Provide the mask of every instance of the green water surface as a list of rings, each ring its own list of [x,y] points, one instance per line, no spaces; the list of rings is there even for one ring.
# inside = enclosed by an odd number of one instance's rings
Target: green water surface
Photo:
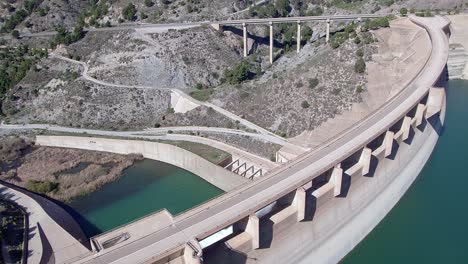
[[[449,87],[447,91],[447,111],[444,130],[431,157],[423,170],[409,190],[385,218],[342,262],[346,264],[383,263],[468,263],[468,132],[468,81],[455,81],[449,81]]]
[[[87,196],[76,199],[68,205],[76,212],[75,216],[85,232],[89,237],[109,230],[164,208],[175,215],[202,203],[224,192],[201,178],[189,172],[179,168],[162,162],[151,160],[144,160],[136,163],[124,171],[120,179],[104,186],[99,190]]]

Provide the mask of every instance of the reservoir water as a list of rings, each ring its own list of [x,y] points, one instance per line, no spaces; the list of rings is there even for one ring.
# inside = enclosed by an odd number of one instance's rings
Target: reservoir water
[[[447,111],[444,130],[430,159],[414,183],[398,203],[384,219],[342,262],[346,264],[379,263],[468,263],[468,160],[468,81],[450,80],[447,92]]]
[[[151,160],[143,160],[136,163],[124,171],[122,176],[119,180],[105,185],[97,191],[87,196],[81,197],[73,201],[68,205],[77,213],[75,217],[88,237],[104,232],[164,208],[175,215],[202,203],[223,193],[224,192],[196,175],[177,167],[162,162]]]

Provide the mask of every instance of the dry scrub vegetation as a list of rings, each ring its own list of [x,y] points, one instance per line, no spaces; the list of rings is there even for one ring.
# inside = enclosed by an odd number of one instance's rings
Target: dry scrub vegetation
[[[0,154],[1,170],[0,179],[36,192],[42,193],[61,201],[68,201],[78,196],[85,195],[96,190],[105,184],[116,180],[121,174],[123,170],[132,165],[136,161],[144,158],[140,155],[124,155],[102,152],[97,152],[82,150],[34,146],[30,140],[18,137],[8,137],[0,139]]]

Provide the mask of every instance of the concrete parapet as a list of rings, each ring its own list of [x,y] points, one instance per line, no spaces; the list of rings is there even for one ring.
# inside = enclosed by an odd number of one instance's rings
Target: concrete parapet
[[[252,240],[252,249],[258,249],[260,246],[260,234],[259,227],[260,223],[259,218],[255,215],[250,215],[248,221],[245,231],[247,233],[251,236]]]
[[[334,184],[330,182],[327,183],[319,188],[313,192],[312,193],[312,197],[313,195],[316,199],[316,207],[318,208],[330,200],[334,197]]]
[[[174,220],[172,215],[165,208],[163,210],[145,217],[141,218],[126,225],[117,228],[97,236],[91,238],[91,243],[96,251],[100,251],[114,246],[118,244],[122,245],[130,243],[144,237],[149,233],[153,233],[164,228],[173,224]]]

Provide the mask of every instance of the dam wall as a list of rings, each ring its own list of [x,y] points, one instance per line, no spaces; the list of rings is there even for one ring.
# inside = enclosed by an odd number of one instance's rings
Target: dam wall
[[[99,138],[83,137],[55,136],[36,136],[36,144],[43,146],[71,148],[125,154],[137,153],[142,155],[146,158],[161,161],[184,169],[202,178],[210,183],[226,192],[248,181],[248,179],[244,178],[210,162],[199,156],[191,152],[175,146],[167,144],[155,142],[142,141]]]

